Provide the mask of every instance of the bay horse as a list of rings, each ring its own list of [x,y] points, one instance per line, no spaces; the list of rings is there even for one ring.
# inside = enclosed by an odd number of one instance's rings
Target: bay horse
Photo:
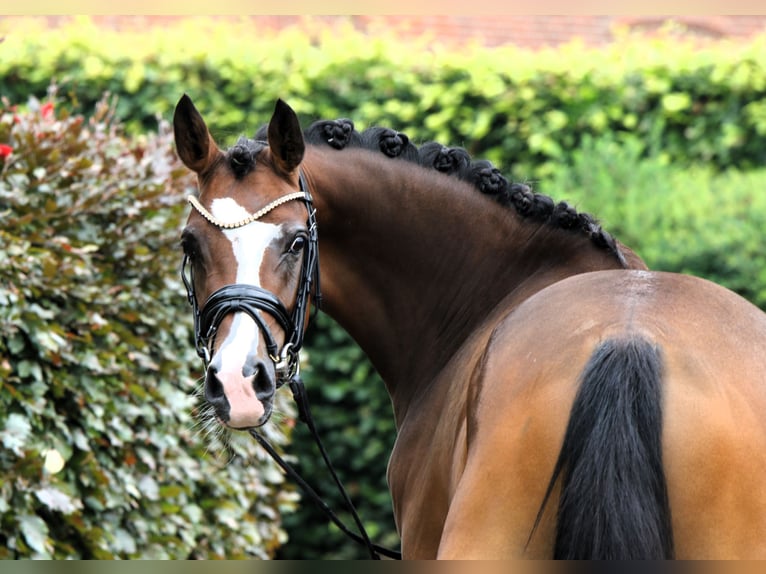
[[[217,144],[191,99],[183,94],[174,113],[175,141],[180,160],[198,175],[199,186],[182,237],[189,296],[194,307],[198,350],[207,364],[205,394],[221,424],[237,430],[258,427],[269,420],[276,388],[294,372],[312,301],[340,323],[365,352],[386,383],[398,432],[387,474],[404,559],[541,558],[636,559],[705,558],[766,558],[766,314],[736,294],[701,278],[650,270],[634,252],[604,231],[595,218],[506,179],[490,162],[471,159],[465,150],[428,142],[416,147],[402,132],[376,126],[358,133],[349,119],[313,122],[304,133],[295,112],[280,99],[268,124],[224,151]]]

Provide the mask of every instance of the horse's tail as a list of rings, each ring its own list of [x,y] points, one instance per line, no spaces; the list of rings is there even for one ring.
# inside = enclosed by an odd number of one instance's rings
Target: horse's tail
[[[558,559],[672,559],[674,552],[667,487],[662,464],[661,434],[662,430],[662,358],[658,348],[642,337],[608,340],[599,346],[585,367],[581,384],[573,405],[560,454],[538,517],[538,523],[556,482],[560,477],[560,491],[554,557]]]

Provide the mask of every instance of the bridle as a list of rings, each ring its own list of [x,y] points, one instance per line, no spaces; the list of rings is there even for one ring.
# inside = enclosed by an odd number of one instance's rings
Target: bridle
[[[299,175],[299,191],[280,197],[255,213],[239,221],[231,223],[218,220],[193,196],[188,197],[189,203],[211,224],[222,229],[232,229],[244,226],[258,220],[274,209],[290,201],[303,201],[307,208],[308,245],[303,251],[303,261],[294,311],[289,313],[278,297],[269,291],[258,286],[245,284],[229,284],[215,291],[200,308],[195,294],[193,271],[188,255],[184,255],[181,274],[193,312],[196,351],[207,367],[211,359],[211,350],[219,327],[225,316],[237,312],[245,312],[253,319],[264,337],[268,354],[275,366],[277,388],[298,375],[300,367],[299,353],[302,347],[307,313],[313,285],[315,308],[321,307],[321,293],[319,283],[318,235],[315,209],[302,171]],[[285,342],[281,350],[260,312],[264,312],[273,317],[285,334]]]
[[[219,289],[209,296],[201,309],[198,305],[194,287],[193,266],[185,253],[181,268],[181,275],[193,313],[196,351],[207,369],[211,360],[211,350],[220,324],[227,315],[237,312],[245,312],[253,319],[263,335],[270,359],[274,362],[277,388],[288,383],[298,406],[299,419],[307,425],[333,478],[359,530],[359,535],[349,529],[315,491],[276,451],[263,435],[255,429],[249,429],[250,433],[288,475],[312,498],[339,529],[353,540],[365,546],[373,559],[380,559],[380,555],[401,560],[401,554],[372,543],[352,502],[331,463],[314,424],[305,388],[300,377],[300,351],[302,347],[311,294],[313,286],[315,308],[320,309],[322,300],[319,279],[318,229],[313,201],[303,173],[299,171],[299,191],[282,196],[254,213],[236,222],[224,222],[217,219],[193,195],[187,198],[192,207],[210,223],[221,229],[232,229],[242,227],[258,220],[277,207],[291,201],[303,201],[307,209],[308,246],[304,249],[302,266],[295,307],[290,314],[275,294],[258,286],[245,284],[230,284]],[[285,342],[281,350],[260,312],[265,312],[273,317],[285,334]]]

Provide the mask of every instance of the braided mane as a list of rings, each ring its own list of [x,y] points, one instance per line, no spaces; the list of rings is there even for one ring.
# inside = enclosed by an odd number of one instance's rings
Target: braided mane
[[[448,147],[432,140],[416,147],[410,140],[408,136],[391,128],[379,127],[370,127],[361,132],[356,131],[352,119],[342,118],[334,120],[319,120],[311,124],[303,133],[307,143],[314,145],[326,145],[337,150],[356,147],[381,152],[388,157],[413,162],[471,183],[482,193],[491,197],[506,208],[513,209],[523,218],[547,224],[556,228],[584,234],[597,246],[610,251],[626,266],[625,259],[614,238],[602,228],[597,219],[587,213],[581,213],[565,201],[556,202],[548,196],[535,192],[525,183],[511,182],[488,160],[471,158],[466,149],[459,147]],[[253,142],[265,142],[267,126],[262,126],[256,133]],[[246,145],[246,138],[241,138],[232,149]]]

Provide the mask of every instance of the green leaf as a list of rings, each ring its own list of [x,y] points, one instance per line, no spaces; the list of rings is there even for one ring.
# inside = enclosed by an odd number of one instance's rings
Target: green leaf
[[[48,539],[49,532],[47,524],[39,517],[35,515],[25,514],[17,516],[17,520],[21,532],[27,544],[39,555],[45,558],[50,558],[51,545]]]
[[[137,550],[136,540],[128,531],[123,528],[116,528],[113,534],[114,540],[114,550],[118,553],[123,553],[129,555],[135,554]]]
[[[12,451],[18,456],[22,456],[24,451],[27,446],[27,441],[30,436],[32,427],[28,419],[24,416],[17,413],[11,413],[6,420],[4,429],[0,434],[2,438],[2,442],[4,447]]]
[[[36,381],[42,381],[43,379],[42,369],[38,363],[27,360],[21,360],[17,365],[17,370],[20,377],[24,379],[30,378]]]
[[[676,113],[688,109],[691,105],[692,100],[688,93],[669,93],[662,96],[662,105],[665,110],[670,113]]]
[[[61,512],[64,514],[70,514],[82,508],[82,504],[79,500],[75,499],[58,489],[52,486],[47,486],[35,491],[35,495],[39,501],[51,510]]]

